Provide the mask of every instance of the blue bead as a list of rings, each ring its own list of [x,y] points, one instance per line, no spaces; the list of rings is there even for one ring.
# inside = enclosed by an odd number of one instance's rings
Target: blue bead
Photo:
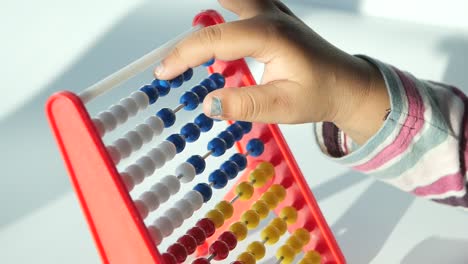
[[[186,70],[183,74],[184,81],[189,81],[193,76],[193,70],[194,69],[190,68]]]
[[[251,139],[247,144],[246,148],[249,153],[249,155],[255,157],[259,156],[263,153],[264,149],[264,145],[262,141],[258,139]]]
[[[234,137],[235,140],[238,141],[243,138],[244,133],[242,128],[239,124],[235,123],[232,123],[227,129],[227,131],[231,132],[231,133]]]
[[[208,67],[213,65],[215,61],[215,60],[213,57],[212,59],[204,63],[203,66]]]
[[[152,81],[151,85],[155,87],[158,91],[159,92],[159,96],[163,97],[163,96],[167,95],[170,91],[171,87],[169,82],[168,81],[155,79],[155,80]]]
[[[208,181],[213,184],[212,186],[217,189],[221,189],[226,186],[227,182],[228,182],[228,178],[227,174],[223,171],[219,169],[218,169],[214,171],[209,175]]]
[[[192,142],[196,141],[199,137],[201,132],[200,129],[196,124],[192,123],[188,123],[182,127],[180,133],[185,137],[187,142]]]
[[[159,97],[159,95],[158,91],[154,86],[150,85],[146,85],[141,88],[140,87],[140,91],[144,92],[148,97],[149,101],[149,104],[152,104],[156,102]]]
[[[212,119],[208,117],[204,114],[203,113],[198,116],[194,119],[195,124],[199,126],[202,132],[206,132],[210,130],[213,126],[213,119]]]
[[[183,84],[184,80],[184,76],[182,75],[180,75],[176,77],[170,81],[171,86],[172,88],[176,88],[180,87]]]
[[[216,157],[220,156],[224,154],[227,148],[226,142],[222,139],[217,137],[209,141],[207,149],[212,152],[211,156],[212,155]]]
[[[252,129],[252,123],[250,122],[240,121],[235,122],[240,125],[243,129],[244,133],[245,134],[249,133]]]
[[[217,89],[218,88],[216,83],[212,80],[208,78],[207,78],[200,82],[200,85],[203,85],[206,89],[207,87],[208,92],[211,92]]]
[[[243,154],[237,153],[233,155],[228,159],[231,161],[235,162],[239,168],[239,172],[240,171],[245,169],[247,165],[247,161],[246,157]]]
[[[211,199],[212,195],[212,190],[210,186],[208,184],[204,183],[199,183],[192,189],[200,193],[203,197],[203,199],[205,203],[209,201]]]
[[[205,160],[200,156],[198,155],[194,155],[187,159],[187,162],[193,165],[195,169],[197,175],[202,173],[205,170],[206,164]]]
[[[184,108],[185,110],[189,111],[193,110],[197,108],[200,102],[200,101],[196,93],[189,91],[187,91],[180,97],[179,102],[180,104],[184,104],[185,105]]]
[[[234,136],[228,131],[222,131],[218,136],[216,136],[222,139],[226,142],[226,145],[228,149],[232,147],[234,145],[235,141]]]
[[[229,179],[234,179],[237,175],[239,171],[239,166],[234,161],[228,160],[223,163],[220,168],[226,173]]]
[[[177,153],[179,153],[183,151],[186,145],[186,141],[184,137],[179,134],[171,134],[166,140],[171,142],[175,145]]]
[[[202,85],[195,85],[191,90],[192,92],[196,93],[200,100],[200,102],[203,102],[204,99],[208,93],[208,92],[207,88]]]
[[[225,85],[225,77],[219,73],[214,73],[210,75],[209,78],[215,82],[218,88],[223,88]]]
[[[163,122],[165,127],[167,128],[172,126],[175,122],[176,118],[175,114],[171,109],[167,108],[164,108],[159,111],[158,111],[156,115],[161,118],[161,119]]]

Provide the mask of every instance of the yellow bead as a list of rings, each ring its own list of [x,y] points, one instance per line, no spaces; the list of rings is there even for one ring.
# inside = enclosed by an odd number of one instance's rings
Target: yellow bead
[[[287,240],[285,244],[289,245],[290,247],[294,249],[295,253],[297,254],[302,251],[304,245],[302,241],[302,240],[295,236],[290,236]]]
[[[256,211],[252,210],[247,210],[247,211],[243,213],[241,217],[241,221],[245,223],[248,229],[253,229],[257,227],[259,223],[260,219],[259,215]]]
[[[265,201],[261,200],[257,200],[252,206],[252,209],[256,211],[259,215],[261,220],[267,217],[269,213],[270,209],[268,205]]]
[[[279,230],[274,227],[269,225],[263,229],[260,235],[261,235],[261,239],[265,241],[268,245],[272,245],[276,243],[279,239],[280,238],[280,234]]]
[[[253,241],[255,242],[250,243],[247,248],[247,252],[249,252],[255,256],[256,260],[261,260],[265,255],[266,250],[264,244],[258,241]]]
[[[305,245],[309,243],[310,239],[310,235],[309,231],[304,228],[300,228],[296,230],[295,230],[292,235],[298,238],[302,241],[303,245]]]
[[[262,195],[260,199],[266,202],[271,210],[275,209],[278,204],[278,199],[274,193],[266,191],[263,195]]]
[[[296,222],[297,218],[297,211],[294,207],[290,206],[286,206],[288,207],[284,207],[280,212],[279,216],[287,222],[287,224],[293,224]]]
[[[248,230],[246,224],[242,222],[236,222],[232,224],[229,229],[236,237],[238,241],[241,241],[245,239],[248,233]]]
[[[287,245],[283,245],[278,249],[276,253],[276,257],[278,260],[282,260],[281,263],[284,264],[288,264],[292,263],[295,258],[296,255],[294,250],[289,246]]]
[[[221,201],[214,207],[223,213],[224,217],[225,221],[226,220],[232,217],[234,209],[231,203],[226,201]]]
[[[210,219],[211,220],[212,220],[215,225],[216,229],[217,228],[221,227],[224,223],[224,217],[223,213],[219,210],[218,209],[214,209],[209,211],[208,211],[205,217]]]
[[[250,173],[249,178],[249,180],[252,182],[253,186],[257,188],[262,187],[265,185],[268,180],[268,176],[264,170],[256,169],[255,169]]]
[[[248,200],[252,197],[254,190],[253,186],[250,183],[246,182],[241,182],[236,188],[235,192],[239,197],[239,199],[244,200]]]
[[[244,264],[255,264],[256,262],[255,256],[252,254],[248,252],[244,252],[238,256],[237,259],[237,260],[242,262]]]
[[[285,199],[286,195],[286,190],[282,185],[278,184],[274,184],[272,185],[271,185],[268,191],[269,191],[275,194],[277,197],[279,201],[283,201]]]
[[[311,250],[305,254],[303,258],[299,263],[300,264],[320,264],[321,262],[321,255],[317,252],[313,250]]]
[[[269,225],[274,226],[280,233],[280,235],[283,235],[287,230],[287,226],[286,221],[280,218],[276,218],[272,220]]]
[[[275,172],[274,165],[272,163],[268,162],[264,161],[266,162],[260,162],[262,163],[258,164],[256,168],[259,169],[264,170],[270,180],[273,176],[274,178]]]

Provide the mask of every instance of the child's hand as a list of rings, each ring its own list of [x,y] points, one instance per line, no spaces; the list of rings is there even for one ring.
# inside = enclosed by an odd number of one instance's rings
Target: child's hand
[[[204,111],[208,115],[216,118],[271,123],[298,123],[328,121],[333,122],[342,129],[358,143],[363,143],[379,129],[386,111],[389,107],[389,100],[385,85],[379,72],[366,61],[343,52],[326,41],[296,17],[280,1],[266,0],[219,0],[223,6],[239,15],[242,20],[205,28],[193,34],[179,44],[154,72],[159,79],[172,79],[190,67],[196,67],[213,58],[221,60],[233,60],[245,57],[252,57],[265,64],[265,71],[260,85],[241,89],[232,88],[220,89],[209,94],[204,100]]]

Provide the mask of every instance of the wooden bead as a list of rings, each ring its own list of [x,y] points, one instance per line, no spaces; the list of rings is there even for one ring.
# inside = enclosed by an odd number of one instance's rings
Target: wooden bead
[[[290,206],[286,206],[288,207],[284,207],[280,212],[279,216],[287,222],[287,224],[293,224],[296,222],[297,218],[297,211],[294,207]]]
[[[283,245],[278,249],[276,253],[276,257],[278,260],[282,260],[281,263],[284,264],[289,264],[293,262],[296,255],[294,250],[289,246],[287,245]]]
[[[223,201],[220,202],[214,207],[223,213],[225,220],[226,220],[232,217],[234,209],[231,203],[223,200]]]
[[[271,245],[275,244],[279,239],[280,237],[280,233],[278,229],[277,229],[273,226],[270,225],[263,229],[260,235],[262,240],[266,241],[266,244]]]
[[[263,195],[262,195],[260,199],[266,202],[271,210],[272,210],[276,208],[278,204],[278,199],[274,193],[266,191]]]
[[[238,195],[240,200],[248,200],[252,197],[254,190],[253,186],[250,183],[246,182],[242,182],[236,187],[235,191],[236,195]]]
[[[247,252],[249,252],[253,255],[255,256],[256,260],[261,260],[265,255],[266,249],[263,243],[262,243],[258,241],[253,241],[255,242],[250,243],[247,248]]]
[[[259,223],[260,219],[259,215],[256,211],[252,210],[246,210],[241,216],[241,221],[245,223],[248,229],[253,229],[257,227]]]
[[[236,236],[238,241],[241,241],[245,239],[247,235],[248,231],[248,229],[245,223],[241,222],[234,222],[229,228],[230,231]]]
[[[259,215],[260,219],[263,219],[267,217],[270,211],[270,209],[267,203],[266,202],[262,200],[258,200],[252,205],[252,209],[256,211]]]
[[[256,264],[256,259],[254,255],[248,252],[242,252],[237,258],[237,260],[242,262],[244,264]]]
[[[252,185],[256,188],[263,187],[266,183],[268,181],[268,177],[267,173],[263,170],[258,169],[254,169],[249,175],[249,179],[252,183]]]
[[[224,219],[225,219],[223,214],[220,210],[216,209],[213,209],[209,211],[208,212],[205,216],[205,217],[210,219],[211,220],[212,220],[216,227],[217,228],[221,227],[224,223]]]

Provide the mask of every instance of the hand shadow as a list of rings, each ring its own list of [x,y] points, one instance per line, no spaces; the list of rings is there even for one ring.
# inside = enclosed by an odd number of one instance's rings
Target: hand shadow
[[[433,236],[427,238],[414,247],[401,261],[402,264],[427,263],[434,264],[444,264],[448,263],[453,264],[461,264],[468,263],[468,240],[456,239],[452,239]],[[439,254],[439,252],[443,252],[443,254]]]

